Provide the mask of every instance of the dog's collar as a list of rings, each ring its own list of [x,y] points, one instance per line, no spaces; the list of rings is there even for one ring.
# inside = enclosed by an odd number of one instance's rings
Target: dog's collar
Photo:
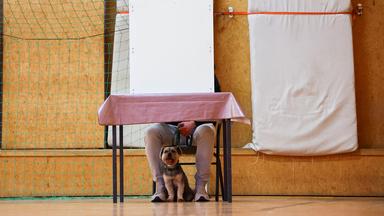
[[[163,163],[161,167],[161,172],[164,174],[171,176],[173,176],[177,174],[182,173],[182,168],[180,164],[178,162],[175,166],[171,167],[170,167]]]
[[[178,162],[173,166],[169,166],[164,163],[163,162],[164,167],[168,169],[168,170],[172,170],[177,169],[182,166],[178,163],[180,162]]]
[[[168,176],[175,176],[179,174],[183,173],[183,171],[181,166],[178,162],[175,166],[171,167],[169,167],[164,164],[162,165],[161,170],[162,174]]]

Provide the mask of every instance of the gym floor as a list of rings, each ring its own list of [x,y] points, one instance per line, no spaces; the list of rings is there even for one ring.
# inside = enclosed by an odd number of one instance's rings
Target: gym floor
[[[190,202],[186,203],[150,203],[149,198],[145,197],[135,198],[127,197],[124,203],[113,204],[111,198],[101,198],[97,199],[91,198],[57,199],[49,200],[45,199],[5,200],[7,199],[0,200],[0,208],[1,216],[47,215],[51,216],[78,215],[106,216],[139,215],[200,215],[269,215],[273,216],[282,215],[293,215],[297,216],[304,215],[316,215],[327,216],[331,215],[366,216],[375,215],[379,216],[384,215],[384,197],[303,197],[257,196],[233,196],[233,203],[215,202],[214,201],[203,203]]]

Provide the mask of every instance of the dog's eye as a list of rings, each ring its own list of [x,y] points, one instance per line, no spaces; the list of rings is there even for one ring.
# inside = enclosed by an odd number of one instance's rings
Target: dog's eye
[[[170,151],[173,153],[177,152],[173,149]]]

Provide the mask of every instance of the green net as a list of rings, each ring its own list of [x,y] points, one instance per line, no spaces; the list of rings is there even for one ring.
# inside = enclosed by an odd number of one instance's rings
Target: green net
[[[32,149],[103,148],[108,145],[107,138],[108,131],[97,123],[97,110],[107,96],[111,93],[129,93],[128,20],[128,0],[115,1],[89,0],[78,1],[22,0],[4,0],[3,4],[2,41],[2,131],[1,145],[2,149]],[[142,139],[145,126],[128,127],[125,133],[126,146],[143,147]]]
[[[0,196],[64,196],[111,195],[111,160],[110,153],[90,153],[86,150],[105,149],[110,145],[108,129],[98,124],[97,111],[107,96],[113,93],[129,93],[128,18],[128,0],[66,0],[2,0],[0,5],[1,17],[0,29],[1,33],[1,72],[1,113],[0,176],[4,176],[0,182]],[[124,127],[125,146],[143,147],[143,132],[146,126]],[[138,174],[136,178],[126,175],[129,181],[133,181],[137,178],[151,184],[148,174]],[[138,157],[137,161],[127,161],[126,165],[137,162],[144,171],[146,165]],[[58,153],[45,151],[62,150]]]
[[[105,61],[105,55],[110,55],[110,51],[104,49],[105,44],[107,48],[111,43],[104,42],[114,27],[112,18],[104,20],[105,14],[104,1],[55,1],[5,0],[3,7],[3,68],[2,75],[3,79],[2,100],[3,104],[2,121],[2,149],[59,148],[88,148],[103,147],[104,129],[97,124],[97,116],[94,114],[108,92],[108,80],[104,81],[111,75],[108,61]]]

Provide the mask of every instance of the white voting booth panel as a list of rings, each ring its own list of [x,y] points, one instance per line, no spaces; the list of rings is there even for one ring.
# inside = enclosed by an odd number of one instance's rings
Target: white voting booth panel
[[[213,92],[214,86],[213,59],[213,22],[212,1],[202,1],[184,0],[175,2],[170,0],[157,1],[153,0],[129,0],[130,8],[128,4],[128,0],[119,0],[117,4],[117,11],[121,12],[130,9],[129,14],[117,14],[116,18],[114,42],[111,87],[111,94],[165,93],[204,92]],[[124,147],[144,147],[144,133],[149,124],[124,126]],[[108,129],[108,145],[112,146],[112,127]],[[119,135],[119,130],[117,130],[117,138]],[[119,138],[116,142],[119,146]]]
[[[247,146],[259,151],[270,154],[291,155],[322,155],[354,151],[357,147],[357,139],[355,99],[353,53],[351,23],[351,16],[339,14],[335,15],[262,15],[249,15],[249,26],[251,59],[253,119],[253,142]],[[343,12],[351,10],[351,0],[249,0],[249,12],[281,11],[290,12]]]
[[[112,72],[111,83],[111,94],[129,94],[129,79],[130,75],[129,70],[129,14],[116,14],[115,30],[113,52]],[[129,147],[144,147],[144,132],[148,125],[144,124],[139,125],[130,125],[124,127],[124,146]],[[128,10],[128,5],[123,1],[118,1],[117,4],[118,11]],[[108,128],[108,145],[112,147],[112,128],[110,125]],[[120,145],[118,138],[117,140],[117,144]],[[117,130],[117,135],[119,135],[119,130]]]
[[[214,92],[213,29],[213,5],[212,0],[130,0],[130,71],[131,75],[130,84],[130,89],[132,94],[143,93],[176,93],[199,92]]]

